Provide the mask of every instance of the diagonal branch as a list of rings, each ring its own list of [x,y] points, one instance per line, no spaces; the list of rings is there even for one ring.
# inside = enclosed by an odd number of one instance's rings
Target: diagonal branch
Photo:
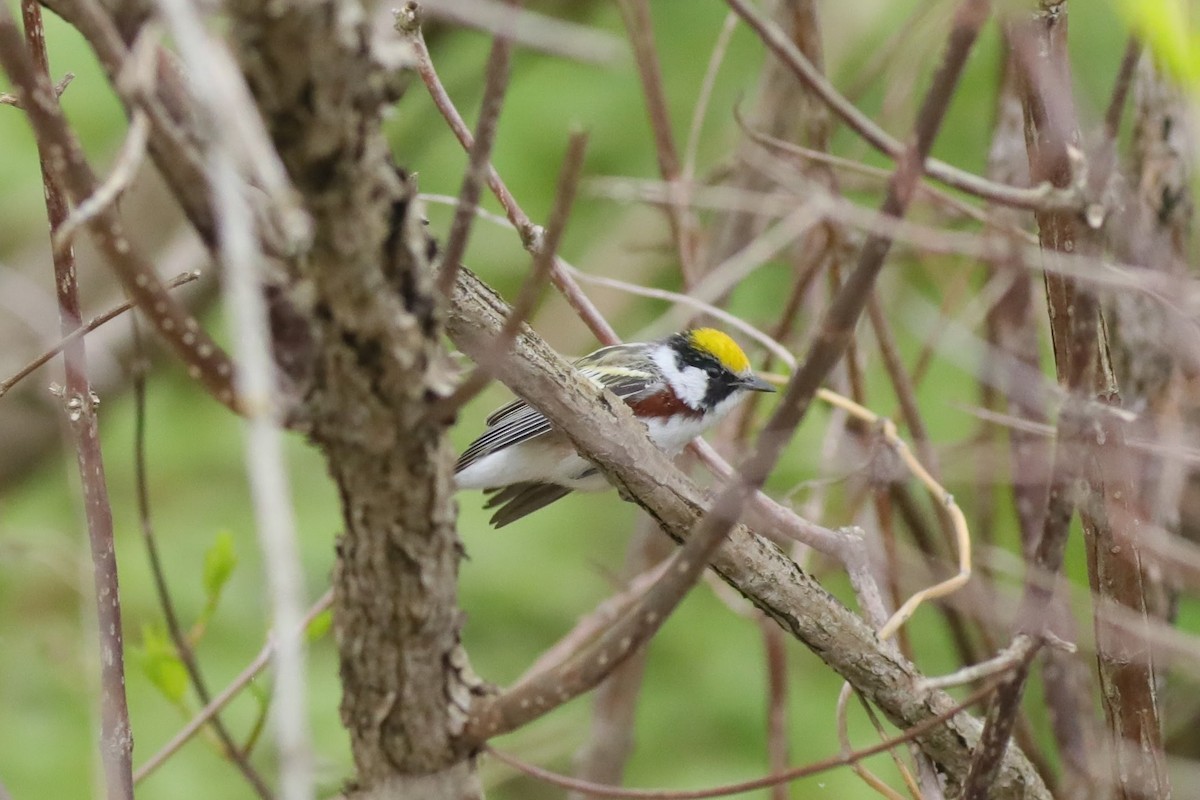
[[[86,223],[96,245],[137,307],[142,310],[155,330],[185,363],[191,376],[200,381],[215,398],[235,412],[239,410],[232,381],[232,364],[225,352],[213,341],[186,309],[169,295],[147,258],[130,242],[113,207],[103,207]],[[47,162],[50,172],[60,179],[71,199],[78,207],[98,190],[99,181],[85,158],[80,144],[57,103],[52,101],[53,89],[48,76],[37,71],[6,6],[0,9],[0,62],[27,106],[26,112],[39,143],[55,156]]]
[[[768,20],[745,0],[727,0],[728,4],[755,32],[769,49],[793,70],[796,75],[815,94],[851,129],[877,150],[899,161],[905,150],[904,144],[893,138],[838,91],[828,79],[812,64],[779,27]],[[958,169],[936,159],[929,159],[925,166],[930,176],[952,187],[989,201],[1026,209],[1051,208],[1078,209],[1082,207],[1078,193],[1073,188],[1057,189],[1045,183],[1032,189],[1005,186]]]
[[[468,747],[522,726],[595,686],[658,631],[705,569],[731,529],[736,526],[748,501],[763,487],[803,417],[803,408],[813,397],[800,370],[793,375],[775,411],[762,430],[754,448],[699,521],[689,531],[682,547],[671,559],[668,568],[637,605],[574,658],[529,679],[513,691],[485,700],[474,708],[466,733]]]
[[[739,524],[713,556],[711,566],[729,583],[788,632],[812,650],[863,694],[896,724],[907,728],[942,713],[954,703],[944,692],[917,692],[918,671],[890,648],[882,646],[872,628],[833,597],[774,546]],[[530,400],[590,458],[600,465],[613,483],[644,507],[659,525],[677,541],[685,540],[710,500],[647,440],[643,429],[625,405],[603,393],[576,372],[527,327],[516,338],[511,354],[495,363],[496,377],[519,395]],[[462,270],[447,323],[449,335],[467,355],[485,354],[490,342],[501,329],[508,312],[502,301],[469,271]],[[920,735],[921,748],[950,774],[964,777],[980,727],[978,721],[962,713],[943,727]],[[1048,800],[1048,794],[1032,766],[1016,748],[1009,748],[994,790],[995,800]]]
[[[471,227],[475,219],[485,173],[490,164],[489,160],[510,75],[511,40],[497,34],[494,40],[485,70],[485,86],[473,142],[469,149],[467,167],[464,174],[451,227],[446,239],[446,246],[441,258],[441,269],[438,279],[438,290],[448,296],[453,289],[458,268],[466,249]]]

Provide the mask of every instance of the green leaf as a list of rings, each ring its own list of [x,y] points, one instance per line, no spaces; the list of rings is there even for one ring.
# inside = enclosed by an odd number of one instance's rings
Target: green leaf
[[[177,705],[182,705],[190,683],[189,675],[173,644],[164,632],[152,626],[148,625],[143,628],[142,646],[136,652],[144,673],[150,681],[168,700]]]
[[[220,531],[205,555],[203,578],[203,583],[210,607],[215,606],[237,563],[238,558],[234,545],[233,535],[228,531]]]
[[[1182,0],[1121,0],[1118,7],[1131,25],[1135,29],[1163,67],[1177,78],[1195,82],[1200,81],[1200,60],[1194,47],[1196,43],[1196,30],[1189,22],[1189,13]]]
[[[326,635],[330,628],[332,623],[332,611],[327,609],[314,617],[308,625],[306,629],[306,637],[309,642],[314,642]]]

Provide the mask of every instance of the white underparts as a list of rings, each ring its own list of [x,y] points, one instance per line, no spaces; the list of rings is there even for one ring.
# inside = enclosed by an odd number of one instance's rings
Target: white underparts
[[[458,488],[490,488],[524,482],[548,482],[583,491],[598,491],[609,487],[602,475],[590,474],[594,467],[577,453],[564,436],[552,432],[480,458],[454,476]]]
[[[607,480],[595,471],[591,463],[579,456],[565,436],[552,432],[480,458],[454,476],[458,488],[475,489],[490,488],[525,482],[544,482],[557,484],[581,491],[599,491],[609,487]],[[745,393],[736,390],[703,417],[683,416],[644,419],[650,439],[669,456],[675,456],[691,441],[728,414]]]

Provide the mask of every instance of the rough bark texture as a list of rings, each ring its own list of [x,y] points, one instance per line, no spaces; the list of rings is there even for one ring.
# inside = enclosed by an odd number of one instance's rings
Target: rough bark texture
[[[297,314],[307,321],[312,344],[309,384],[301,414],[324,455],[341,495],[345,527],[334,575],[335,621],[344,693],[341,708],[357,768],[357,793],[367,797],[471,798],[480,794],[472,763],[464,760],[453,744],[472,686],[458,640],[461,619],[456,606],[457,567],[462,553],[454,526],[450,451],[441,422],[426,410],[449,386],[424,236],[412,205],[415,188],[393,168],[380,126],[384,78],[368,56],[367,15],[358,4],[327,2],[296,4],[280,12],[277,3],[235,3],[231,30],[243,68],[284,163],[314,220],[313,248],[293,265],[287,293]]]

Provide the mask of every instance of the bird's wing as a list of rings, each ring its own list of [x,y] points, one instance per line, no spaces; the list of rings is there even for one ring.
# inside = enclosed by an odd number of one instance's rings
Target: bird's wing
[[[495,491],[484,506],[489,509],[499,507],[489,521],[497,529],[511,523],[560,499],[571,492],[570,488],[548,483],[529,482],[514,484]]]
[[[518,401],[496,422],[490,424],[483,434],[470,445],[461,455],[456,465],[455,472],[461,471],[483,457],[544,434],[552,428],[549,421],[538,411],[522,401]]]
[[[552,428],[550,421],[539,411],[519,399],[505,405],[488,417],[486,431],[461,454],[454,471],[461,471],[483,457],[548,433]],[[629,358],[631,349],[646,347],[640,344],[608,346],[576,361],[575,365],[585,376],[629,402],[634,402],[645,393],[656,389],[660,384],[659,376],[643,371],[626,370],[612,365],[611,360],[620,355],[622,363]]]

